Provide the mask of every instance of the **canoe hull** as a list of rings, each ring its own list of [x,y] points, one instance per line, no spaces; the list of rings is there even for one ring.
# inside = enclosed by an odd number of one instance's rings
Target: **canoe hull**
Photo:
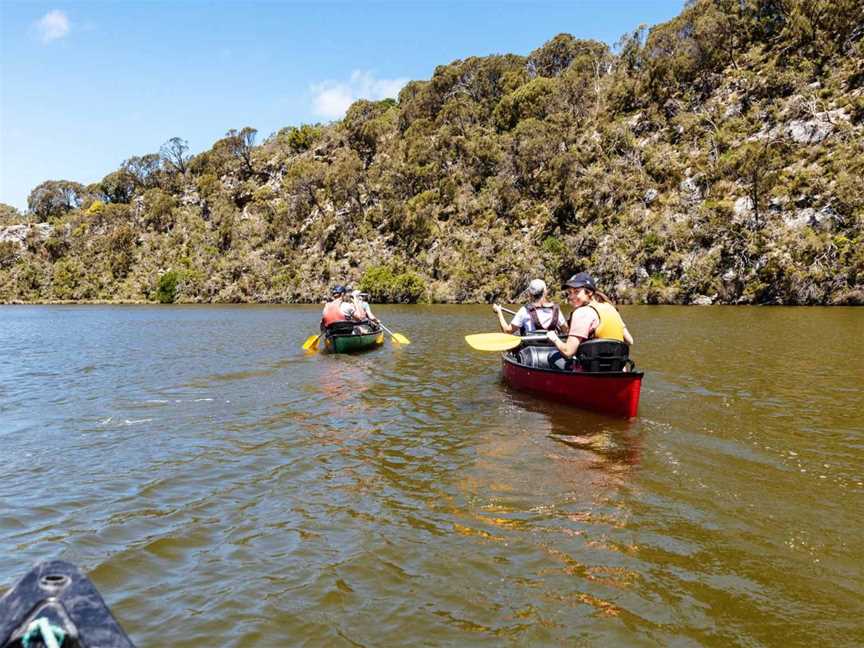
[[[62,561],[51,561],[38,564],[0,598],[0,646],[23,645],[22,637],[35,619],[39,619],[63,631],[67,637],[78,637],[72,645],[99,646],[106,648],[134,648],[133,644],[113,616],[99,593],[89,579],[73,564]],[[44,645],[43,641],[36,639],[32,644]],[[70,642],[63,641],[64,647]]]
[[[637,416],[643,372],[599,372],[593,373],[568,371],[531,367],[519,363],[507,354],[502,354],[503,375],[506,382],[515,389],[531,393],[583,409],[621,418],[633,418]]]
[[[363,351],[373,349],[382,345],[385,339],[384,332],[379,330],[366,334],[344,334],[326,335],[324,343],[325,351],[332,353],[349,353]]]

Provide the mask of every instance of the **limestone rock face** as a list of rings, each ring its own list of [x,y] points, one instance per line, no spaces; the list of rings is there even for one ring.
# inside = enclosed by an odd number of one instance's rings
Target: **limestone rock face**
[[[703,295],[697,295],[692,298],[690,303],[694,305],[711,305],[713,302],[713,298],[709,296]]]
[[[827,230],[831,229],[836,225],[842,222],[841,216],[830,206],[825,206],[818,210],[811,207],[802,208],[790,213],[784,214],[783,219],[784,223],[788,228],[797,229],[802,227],[809,226],[815,229]]]
[[[748,196],[741,196],[734,201],[733,208],[733,222],[737,224],[741,224],[749,221],[754,215],[754,204],[752,199]]]
[[[801,120],[792,120],[787,126],[786,131],[789,137],[795,142],[801,144],[811,144],[821,142],[833,132],[834,128],[832,123],[816,120],[803,121]]]
[[[40,240],[44,240],[48,238],[53,230],[52,226],[46,223],[38,223],[36,224],[22,224],[9,226],[0,228],[0,242],[14,242],[24,247],[28,236],[33,232]]]
[[[801,144],[813,144],[822,142],[835,131],[840,121],[849,121],[849,115],[842,109],[838,109],[814,114],[814,119],[806,120],[792,120],[786,125],[785,132],[794,142]]]
[[[811,221],[811,226],[815,228],[830,229],[842,222],[842,217],[830,206],[824,206],[815,213]]]
[[[681,194],[683,203],[690,205],[694,205],[702,200],[702,190],[695,176],[688,176],[680,183],[679,187]]]
[[[650,204],[657,198],[659,194],[657,190],[653,188],[649,188],[644,194],[643,199],[646,205]]]
[[[785,225],[789,228],[795,229],[803,227],[809,224],[816,211],[812,208],[805,208],[784,214],[783,219]]]
[[[180,203],[185,206],[196,206],[200,205],[202,201],[198,192],[194,188],[187,187],[184,191],[180,199]]]

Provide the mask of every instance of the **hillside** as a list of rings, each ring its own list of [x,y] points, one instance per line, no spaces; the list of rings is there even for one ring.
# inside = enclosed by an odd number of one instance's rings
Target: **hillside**
[[[530,277],[543,276],[552,283],[586,268],[617,301],[635,303],[859,304],[864,302],[864,13],[860,0],[703,0],[690,3],[675,20],[626,35],[613,52],[604,44],[559,34],[527,56],[502,55],[460,60],[438,67],[430,80],[409,82],[396,100],[355,102],[341,122],[285,128],[261,141],[253,127],[230,131],[209,150],[191,157],[181,136],[166,142],[157,152],[132,157],[98,183],[86,186],[67,180],[48,181],[32,190],[27,215],[3,205],[0,211],[0,301],[157,300],[167,302],[291,302],[320,300],[334,281],[364,286],[376,301],[484,302],[516,298]]]

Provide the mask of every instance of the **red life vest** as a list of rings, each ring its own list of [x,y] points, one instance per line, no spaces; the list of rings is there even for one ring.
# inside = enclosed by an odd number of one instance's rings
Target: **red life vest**
[[[341,300],[335,300],[326,304],[323,311],[322,320],[322,326],[327,327],[337,322],[346,321],[346,318],[341,309]]]

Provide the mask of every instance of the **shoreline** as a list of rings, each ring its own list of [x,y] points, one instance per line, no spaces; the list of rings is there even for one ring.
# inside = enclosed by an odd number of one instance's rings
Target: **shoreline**
[[[0,306],[27,306],[112,305],[121,306],[132,305],[169,307],[176,306],[306,306],[312,305],[320,306],[324,301],[286,302],[177,302],[164,304],[157,301],[139,300],[43,300],[29,301],[14,300],[10,301],[0,301]],[[642,302],[633,303],[627,302],[616,302],[616,306],[678,306],[702,308],[718,306],[733,307],[783,307],[818,308],[822,307],[837,308],[847,307],[854,308],[864,306],[864,303],[785,304],[779,303],[726,303],[720,302],[709,304],[652,303]],[[451,305],[479,305],[492,306],[488,302],[423,302],[411,303],[389,302],[375,302],[375,305],[428,306]],[[502,304],[511,305],[521,303],[502,301]]]

